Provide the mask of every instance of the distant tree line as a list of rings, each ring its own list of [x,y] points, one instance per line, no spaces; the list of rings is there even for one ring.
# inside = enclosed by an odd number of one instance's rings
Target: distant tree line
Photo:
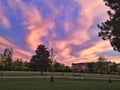
[[[119,73],[120,75],[120,64],[114,63],[116,62],[107,61],[107,59],[103,56],[101,56],[99,57],[97,62],[92,62],[88,64],[88,68],[90,72],[97,72],[103,74],[115,73]]]
[[[41,71],[41,75],[42,73],[42,72],[46,71],[57,72],[69,72],[73,71],[73,67],[72,69],[68,66],[63,65],[65,64],[60,63],[55,60],[54,61],[52,56],[51,58],[51,52],[43,45],[39,45],[35,51],[36,54],[32,56],[29,62],[23,61],[22,58],[18,58],[15,60],[12,59],[13,53],[13,52],[12,48],[5,48],[3,52],[4,53],[0,53],[0,70],[3,71],[1,70],[22,71]],[[106,58],[101,56],[99,57],[97,62],[93,62],[87,63],[87,69],[82,70],[82,69],[80,66],[79,69],[81,69],[81,72],[87,72],[94,73],[98,73],[98,72],[102,74],[103,73],[112,73],[119,72],[120,74],[120,64],[113,63],[111,62],[107,62]]]
[[[113,73],[111,74],[119,73],[120,75],[120,64],[118,63],[107,61],[107,60],[104,56],[100,56],[97,61],[98,62],[94,62],[84,63],[82,66],[82,63],[78,63],[78,65],[76,64],[77,65],[72,68],[73,72],[82,72],[93,73],[108,74]]]
[[[54,71],[59,72],[63,71],[66,72],[70,72],[71,70],[72,69],[68,66],[64,66],[66,65],[60,63],[56,61],[51,60],[51,52],[49,51],[48,50],[45,46],[41,44],[42,45],[39,45],[35,51],[36,55],[33,55],[30,60],[30,62],[23,61],[22,58],[18,58],[15,60],[12,59],[13,53],[13,49],[11,48],[5,48],[3,52],[4,53],[0,53],[0,68],[1,72],[2,70],[21,71],[41,71],[41,75],[43,71]]]
[[[18,58],[15,60],[12,59],[13,53],[13,49],[11,48],[5,48],[3,52],[4,53],[0,53],[0,68],[1,72],[3,69],[3,71],[8,70],[8,71],[12,70],[15,71],[19,71],[23,70],[24,71],[29,70],[29,63],[27,62],[25,62],[21,59],[23,58]]]

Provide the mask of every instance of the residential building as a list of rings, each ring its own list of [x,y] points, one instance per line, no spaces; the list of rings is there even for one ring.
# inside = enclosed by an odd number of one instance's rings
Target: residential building
[[[88,63],[72,63],[72,71],[75,72],[87,72],[88,70]]]

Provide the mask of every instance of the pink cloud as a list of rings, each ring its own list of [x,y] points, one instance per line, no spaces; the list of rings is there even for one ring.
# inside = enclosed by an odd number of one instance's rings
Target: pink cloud
[[[4,38],[2,37],[0,37],[0,49],[1,53],[0,51],[1,54],[5,48],[12,48],[13,50],[13,60],[16,60],[16,58],[23,58],[25,61],[27,57],[28,58],[31,59],[29,57],[33,56],[32,55],[32,53],[30,52],[19,48],[15,45]]]
[[[9,47],[14,47],[15,45],[9,42],[9,41],[2,37],[0,37],[0,44],[1,42],[0,46],[8,47],[11,46]],[[2,44],[3,44],[3,45],[2,46]]]
[[[38,45],[43,43],[41,39],[43,39],[41,38],[48,35],[48,29],[50,29],[54,27],[54,23],[49,20],[51,20],[50,18],[52,17],[46,18],[48,19],[43,19],[40,12],[37,8],[36,6],[32,5],[25,5],[23,1],[19,0],[15,0],[15,2],[10,2],[10,4],[13,8],[17,6],[15,5],[19,6],[19,7],[22,11],[22,17],[24,25],[24,27],[27,32],[26,37],[25,39],[31,49],[35,50]]]
[[[29,61],[32,56],[32,53],[26,50],[24,50],[17,48],[13,48],[13,60],[16,60],[17,58],[21,58],[25,61],[26,61],[30,62]]]
[[[10,23],[4,12],[3,7],[2,9],[2,4],[0,4],[0,23],[6,28],[10,28]]]
[[[101,21],[106,19],[107,17],[107,13],[106,13],[108,9],[104,4],[104,2],[99,0],[91,0],[93,1],[86,0],[88,1],[84,0],[76,0],[76,2],[78,2],[81,8],[80,12],[79,13],[79,17],[78,21],[81,26],[80,28],[73,30],[75,31],[70,31],[72,32],[66,35],[68,35],[66,39],[67,40],[63,40],[59,41],[59,45],[56,45],[58,50],[60,49],[61,55],[60,53],[60,57],[64,57],[62,59],[64,58],[65,59],[61,61],[66,63],[69,62],[79,62],[96,61],[98,57],[98,55],[97,54],[107,51],[113,50],[112,49],[108,42],[101,41],[95,42],[94,41],[93,45],[87,48],[84,48],[84,50],[77,52],[72,52],[72,47],[70,47],[70,44],[79,45],[81,47],[84,43],[90,41],[88,40],[92,40],[92,39],[88,33],[88,30],[89,32],[91,26],[95,23],[96,18],[100,18],[98,19],[101,20]],[[75,22],[70,22],[68,19],[64,24],[66,32],[70,32],[68,31],[72,28],[71,27],[74,23]],[[72,53],[76,53],[79,57],[70,56],[71,51]],[[96,34],[94,35],[96,38],[97,31],[95,30],[93,30],[92,34]],[[85,3],[88,2],[90,3]],[[107,49],[104,49],[105,48]],[[68,56],[70,57],[67,57]]]
[[[94,22],[97,18],[99,21],[100,22],[106,19],[107,17],[107,11],[108,9],[105,5],[103,1],[104,0],[91,0],[93,1],[85,0],[76,0],[79,4],[81,7],[81,9],[79,13],[79,22],[82,27],[83,28],[85,33],[88,33],[89,30],[92,25],[94,25],[95,22]],[[88,35],[89,34],[86,34],[86,38]]]
[[[74,0],[79,4],[80,12],[79,10],[78,20],[76,21],[78,24],[79,25],[74,25],[74,21],[71,20],[75,19],[70,17],[66,16],[65,22],[62,23],[58,22],[59,23],[61,27],[63,24],[64,31],[66,35],[66,37],[61,39],[55,39],[57,38],[57,34],[55,32],[55,27],[57,27],[55,20],[59,14],[64,13],[63,10],[65,9],[62,7],[60,7],[60,9],[55,8],[54,4],[48,0],[45,0],[44,3],[47,7],[48,6],[50,10],[51,8],[52,14],[45,18],[43,18],[41,11],[33,4],[26,4],[21,0],[14,0],[9,0],[8,2],[11,8],[15,10],[17,6],[21,11],[22,22],[21,22],[24,28],[25,32],[25,40],[28,45],[29,48],[33,50],[35,50],[39,44],[44,44],[44,42],[42,39],[44,36],[48,44],[48,46],[49,50],[52,46],[57,52],[57,59],[63,63],[68,64],[66,65],[71,65],[72,62],[81,62],[94,61],[97,59],[99,54],[106,51],[110,51],[112,50],[111,47],[108,42],[99,40],[97,42],[95,41],[92,42],[92,45],[90,45],[89,42],[92,41],[91,35],[88,33],[90,30],[91,26],[93,26],[97,20],[100,22],[106,19],[107,18],[107,14],[106,12],[108,9],[104,4],[103,0]],[[15,57],[17,57],[22,56],[23,58],[27,57],[31,57],[32,53],[31,53],[28,51],[22,50],[14,46],[16,48],[15,52],[17,52]],[[0,14],[0,18],[2,15],[2,19],[6,19],[1,22],[6,25],[7,21],[9,26],[9,21],[6,20],[8,20],[5,16],[3,12],[1,13]],[[93,28],[91,34],[96,38],[98,39],[97,36],[98,31],[94,29]],[[82,47],[83,47],[83,49],[77,50],[72,50],[74,49],[71,45]],[[13,46],[10,42],[7,41],[2,38],[4,43],[8,45]],[[67,14],[71,9],[72,11],[72,5],[67,12],[67,9],[66,12]],[[49,31],[51,32],[53,33],[49,33]],[[75,27],[78,26],[77,28]],[[87,43],[88,43],[88,44],[84,44]]]

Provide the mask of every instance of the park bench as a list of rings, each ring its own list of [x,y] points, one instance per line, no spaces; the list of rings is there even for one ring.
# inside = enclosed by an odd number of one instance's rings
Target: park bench
[[[73,78],[77,78],[75,77],[79,78],[82,76],[78,73],[73,73]]]

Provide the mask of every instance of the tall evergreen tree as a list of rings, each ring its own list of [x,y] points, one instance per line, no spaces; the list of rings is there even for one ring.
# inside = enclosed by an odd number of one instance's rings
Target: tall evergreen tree
[[[103,40],[109,40],[111,45],[115,51],[119,51],[120,53],[120,0],[102,0],[104,1],[106,6],[110,7],[110,9],[112,9],[107,12],[109,16],[109,19],[104,22],[100,25],[97,26],[102,30],[99,32],[99,36],[102,37]]]
[[[38,46],[35,52],[36,54],[37,55],[33,55],[30,61],[30,66],[31,70],[41,71],[41,75],[43,71],[45,71],[50,68],[51,63],[51,59],[48,57],[50,57],[50,53],[45,46],[41,44],[41,45]]]

